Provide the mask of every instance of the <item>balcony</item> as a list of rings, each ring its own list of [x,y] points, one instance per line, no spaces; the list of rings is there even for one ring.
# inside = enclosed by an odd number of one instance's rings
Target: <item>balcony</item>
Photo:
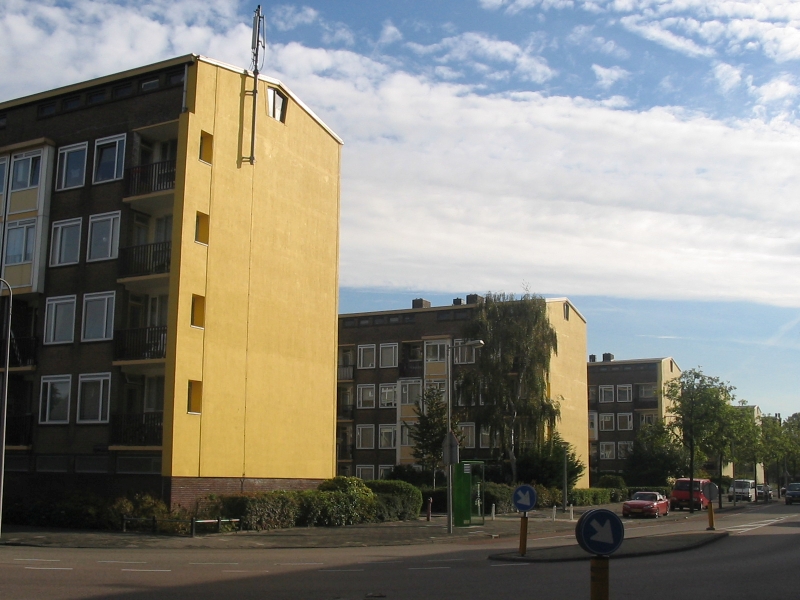
[[[337,409],[337,419],[339,420],[352,421],[354,418],[354,408],[352,404],[342,406],[340,405]]]
[[[25,415],[8,415],[6,421],[6,446],[30,446],[32,443],[32,431],[34,419],[34,415],[29,414]]]
[[[353,380],[353,374],[354,368],[352,364],[348,366],[338,366],[337,371],[337,378],[339,381],[348,380]]]
[[[126,197],[146,195],[174,189],[176,176],[176,160],[168,160],[160,162],[132,167],[126,170],[125,179]]]
[[[116,331],[114,337],[114,361],[130,361],[164,359],[166,355],[166,344],[167,326],[162,326],[151,327]]]
[[[36,363],[35,358],[38,338],[32,337],[15,337],[12,335],[10,352],[9,369],[25,367],[33,367]],[[0,368],[3,368],[5,363],[5,344],[0,343]]]
[[[163,412],[147,412],[149,413],[115,415],[111,415],[111,430],[110,445],[137,446],[161,446],[163,437]]]
[[[121,248],[119,252],[119,277],[124,278],[169,273],[171,256],[171,241],[164,241],[155,243]]]
[[[353,460],[353,449],[351,444],[338,443],[337,446],[337,461]]]
[[[402,361],[399,365],[399,374],[401,378],[413,377],[420,378],[423,376],[423,361]]]
[[[642,398],[640,399],[636,399],[634,403],[635,408],[642,409],[654,409],[658,408],[658,398]]]

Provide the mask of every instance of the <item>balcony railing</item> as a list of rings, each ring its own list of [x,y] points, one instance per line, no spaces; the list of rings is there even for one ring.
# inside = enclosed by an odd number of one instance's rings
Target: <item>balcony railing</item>
[[[133,360],[162,359],[166,357],[166,342],[167,326],[162,326],[151,327],[116,331],[114,337],[114,360]]]
[[[337,460],[353,460],[353,450],[352,445],[340,443],[341,444],[337,444]]]
[[[28,446],[32,444],[32,428],[34,420],[34,416],[30,414],[26,415],[8,415],[6,421],[6,445],[11,446]]]
[[[337,409],[337,419],[342,420],[354,420],[354,410],[353,405],[346,405],[344,406],[339,406]]]
[[[634,404],[636,408],[658,408],[658,398],[642,398],[640,399],[636,399]]]
[[[119,252],[119,277],[128,277],[166,273],[170,272],[171,248],[171,241],[165,241],[149,244],[121,248]]]
[[[176,167],[176,160],[169,160],[160,162],[137,166],[127,169],[126,174],[126,196],[132,196],[145,195],[155,192],[173,189],[175,187]]]
[[[338,380],[353,380],[353,372],[354,368],[351,364],[350,366],[338,366],[337,371],[337,376]]]
[[[400,377],[422,377],[423,373],[423,365],[422,361],[404,361],[399,363],[399,373]]]
[[[111,432],[110,445],[143,446],[161,446],[163,437],[163,412],[150,412],[135,414],[120,414],[111,416]]]
[[[35,365],[35,356],[38,338],[32,337],[14,337],[12,334],[10,353],[9,368],[30,366]],[[0,367],[4,366],[5,354],[5,344],[0,341]]]

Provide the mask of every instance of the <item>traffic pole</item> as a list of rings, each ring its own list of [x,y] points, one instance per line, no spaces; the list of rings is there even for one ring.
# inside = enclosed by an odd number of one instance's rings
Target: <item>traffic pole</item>
[[[528,520],[527,511],[523,513],[520,522],[520,529],[519,552],[520,556],[525,556],[527,548],[527,540]]]
[[[713,502],[709,502],[708,509],[708,521],[709,525],[707,528],[708,531],[715,531],[715,524],[714,511]]]
[[[609,557],[597,555],[591,559],[590,568],[590,578],[591,600],[609,600]]]

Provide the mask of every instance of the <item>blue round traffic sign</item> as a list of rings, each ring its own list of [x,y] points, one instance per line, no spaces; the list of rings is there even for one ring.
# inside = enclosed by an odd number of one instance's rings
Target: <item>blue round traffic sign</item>
[[[529,485],[520,485],[513,491],[513,503],[516,509],[521,512],[527,512],[533,510],[537,501],[537,495],[535,489]]]
[[[578,521],[575,531],[576,538],[581,548],[590,553],[603,556],[611,555],[619,549],[624,539],[624,526],[620,518],[612,511],[605,509],[593,509],[583,514]]]

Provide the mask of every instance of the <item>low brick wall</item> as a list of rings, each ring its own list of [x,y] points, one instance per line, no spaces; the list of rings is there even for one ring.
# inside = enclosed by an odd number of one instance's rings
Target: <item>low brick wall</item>
[[[320,479],[243,478],[185,477],[171,477],[164,480],[164,487],[169,504],[173,508],[182,507],[193,512],[199,501],[211,494],[220,495],[228,495],[278,490],[301,490],[314,489],[324,480]]]

